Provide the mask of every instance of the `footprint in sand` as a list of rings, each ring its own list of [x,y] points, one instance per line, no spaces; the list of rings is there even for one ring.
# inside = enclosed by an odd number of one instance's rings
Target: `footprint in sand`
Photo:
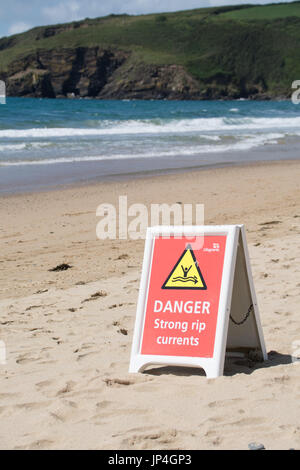
[[[39,382],[35,384],[35,388],[36,387],[38,391],[40,391],[44,389],[49,387],[50,386],[55,382],[50,380],[44,380],[46,381]]]
[[[225,407],[230,403],[237,404],[244,400],[241,398],[233,398],[235,399],[222,400],[210,402],[207,406],[210,408],[214,408]]]
[[[256,417],[245,417],[241,419],[240,420],[228,423],[229,426],[238,426],[236,427],[243,426],[247,426],[260,425],[264,423],[265,421],[265,419],[264,418]]]
[[[43,305],[31,305],[24,310],[26,311],[30,311],[30,310],[38,308],[43,307]]]
[[[118,304],[113,304],[107,308],[112,309],[119,307],[121,307],[126,304],[120,303]]]
[[[57,422],[64,423],[71,421],[76,416],[76,420],[81,417],[85,415],[85,410],[81,409],[79,411],[76,403],[71,401],[63,400],[52,404],[49,410],[49,415],[52,419],[53,424],[56,424]]]
[[[19,393],[0,393],[0,400],[4,400],[12,398],[14,398],[20,395]]]
[[[140,434],[134,434],[130,437],[126,438],[122,440],[122,444],[131,447],[152,448],[152,447],[156,441],[158,445],[161,444],[168,444],[173,443],[177,435],[176,429],[174,429],[163,431],[149,433],[145,433],[145,428],[140,428]]]
[[[80,354],[77,358],[76,360],[79,361],[81,361],[86,358],[92,356],[101,354],[99,350],[96,351],[89,352],[82,354]]]
[[[150,425],[149,426],[139,427],[135,427],[128,429],[125,431],[123,431],[113,434],[112,437],[120,437],[126,435],[127,435],[130,433],[134,434],[141,431],[142,432],[148,431],[149,432],[153,432],[157,429],[156,426]]]
[[[45,439],[41,439],[33,442],[27,445],[23,446],[19,446],[14,448],[16,450],[40,450],[47,449],[53,445],[54,443],[54,441],[49,440]]]
[[[102,290],[100,290],[90,296],[90,297],[83,300],[82,303],[97,300],[99,298],[105,297],[109,294],[106,291]]]
[[[96,409],[99,410],[105,409],[113,405],[113,402],[107,400],[103,400],[103,401],[96,403]]]
[[[275,377],[273,378],[273,382],[281,384],[285,384],[290,381],[290,377],[287,375],[283,375],[281,376]]]
[[[45,401],[41,402],[31,402],[21,403],[14,406],[19,409],[23,409],[27,411],[44,409],[52,402],[49,401]]]
[[[64,395],[73,391],[76,385],[76,382],[72,381],[68,381],[65,386],[58,391],[56,395],[59,396]]]
[[[89,342],[91,343],[82,343],[80,347],[74,350],[74,353],[76,353],[87,350],[95,346],[97,344],[93,342]]]
[[[31,362],[35,362],[39,360],[41,358],[37,357],[34,357],[30,354],[32,353],[26,353],[21,355],[16,359],[16,363],[21,365],[31,363]]]
[[[125,415],[123,416],[141,415],[145,416],[148,412],[148,410],[146,409],[139,409],[135,407],[133,408],[116,408],[114,403],[113,408],[109,409],[109,407],[97,407],[96,414],[90,419],[97,424],[104,424],[104,421],[108,422],[117,417],[115,416],[121,417],[119,416]],[[109,418],[109,421],[105,420],[105,418]]]
[[[127,289],[125,288],[129,287],[130,284],[134,284],[140,281],[138,280],[140,279],[133,279],[135,280],[130,280],[127,285],[122,288]]]
[[[135,293],[139,291],[139,288],[137,287],[133,288],[133,287],[128,288],[126,287],[127,292],[125,293],[130,294],[131,294]]]
[[[106,378],[102,380],[106,383],[106,385],[110,387],[127,386],[135,384],[135,381],[132,379],[127,379],[115,378],[109,379],[111,378]]]

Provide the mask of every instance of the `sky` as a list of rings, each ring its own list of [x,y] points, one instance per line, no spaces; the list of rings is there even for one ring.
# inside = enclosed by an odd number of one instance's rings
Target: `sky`
[[[131,14],[144,14],[158,12],[174,11],[212,6],[234,5],[241,4],[256,4],[279,3],[284,0],[125,0],[24,0],[0,0],[0,37],[19,33],[36,26],[68,22],[83,19],[87,17],[93,18],[110,14],[120,14],[124,13]]]

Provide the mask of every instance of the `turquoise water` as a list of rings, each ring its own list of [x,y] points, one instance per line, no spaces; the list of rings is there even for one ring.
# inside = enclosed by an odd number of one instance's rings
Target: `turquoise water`
[[[288,101],[275,102],[239,101],[139,101],[61,100],[8,98],[5,105],[0,105],[0,192],[20,191],[73,182],[148,171],[166,171],[211,165],[220,165],[263,160],[299,158],[300,130],[300,107]]]
[[[287,142],[289,138],[300,138],[300,108],[288,101],[276,102],[233,101],[229,102],[182,101],[178,102],[162,101],[107,101],[85,100],[60,100],[8,98],[7,105],[0,105],[0,166],[14,166],[38,164],[52,164],[134,158],[168,158],[176,153],[185,157],[198,155],[201,161],[201,154],[212,154],[212,161],[217,153],[229,153],[236,150],[240,152],[261,147],[267,144],[275,146]]]

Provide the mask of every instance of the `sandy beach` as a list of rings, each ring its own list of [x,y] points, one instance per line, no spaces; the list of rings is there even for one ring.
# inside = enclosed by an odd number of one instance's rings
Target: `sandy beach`
[[[300,206],[300,161],[276,162],[201,170],[74,186],[48,191],[4,196],[0,197],[0,340],[6,344],[6,364],[0,364],[0,449],[246,449],[251,441],[261,442],[268,449],[300,449],[300,365],[291,358],[300,354],[299,294]],[[201,370],[166,367],[148,369],[142,374],[129,374],[128,369],[144,247],[144,240],[99,240],[96,236],[96,208],[103,202],[118,205],[119,195],[128,195],[128,204],[177,203],[205,204],[205,224],[245,224],[253,273],[269,360],[263,364],[241,359],[226,363],[224,377],[208,380]],[[59,272],[48,271],[61,263],[68,263],[72,268]]]

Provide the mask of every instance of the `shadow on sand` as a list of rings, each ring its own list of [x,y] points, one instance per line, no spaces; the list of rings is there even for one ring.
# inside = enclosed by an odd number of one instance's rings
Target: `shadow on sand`
[[[268,360],[263,362],[255,362],[247,357],[243,358],[225,358],[224,376],[233,376],[237,374],[250,374],[259,369],[274,367],[284,365],[292,364],[294,358],[290,355],[286,354],[282,354],[276,351],[270,351],[268,354]],[[158,366],[144,370],[144,374],[155,375],[163,375],[188,376],[205,376],[204,370],[200,368],[190,367],[168,366]]]

